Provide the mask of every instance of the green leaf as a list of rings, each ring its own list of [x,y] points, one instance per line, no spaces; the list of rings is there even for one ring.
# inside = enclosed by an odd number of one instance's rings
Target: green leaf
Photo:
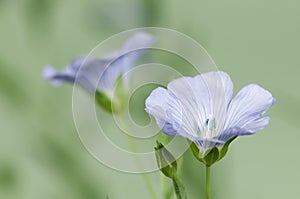
[[[157,142],[157,146],[153,149],[155,149],[155,153],[158,167],[159,167],[161,172],[166,176],[170,178],[173,178],[176,173],[177,169],[177,163],[174,157],[163,145],[163,144],[158,141]]]
[[[206,166],[210,166],[216,162],[219,158],[219,151],[217,147],[213,147],[204,157],[205,158],[203,158],[206,165]]]
[[[219,153],[219,159],[218,160],[222,159],[226,154],[228,150],[228,148],[231,142],[237,138],[237,136],[235,136],[233,137],[226,142],[221,149]]]

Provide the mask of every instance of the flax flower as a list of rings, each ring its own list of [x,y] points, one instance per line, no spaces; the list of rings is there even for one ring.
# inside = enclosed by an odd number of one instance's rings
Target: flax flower
[[[150,34],[143,32],[138,32],[128,38],[128,39],[121,48],[111,53],[106,57],[102,59],[98,59],[90,56],[83,56],[76,58],[69,63],[64,70],[58,71],[53,67],[49,65],[44,68],[43,73],[43,77],[48,80],[54,85],[57,86],[65,82],[77,85],[92,94],[96,93],[96,99],[100,104],[103,107],[108,110],[111,110],[111,102],[123,101],[117,97],[123,96],[128,86],[128,78],[121,77],[132,68],[140,57],[145,51],[145,49],[149,48],[154,41],[154,39]],[[113,96],[113,90],[116,85],[117,80],[122,79],[122,88],[116,90],[120,92]]]
[[[249,84],[241,89],[233,99],[233,84],[228,74],[219,70],[201,74],[194,77],[184,77],[174,80],[168,84],[167,88],[160,87],[155,89],[146,100],[146,111],[153,116],[163,133],[172,136],[182,136],[192,141],[199,151],[198,157],[200,160],[206,156],[213,148],[221,154],[217,154],[213,161],[208,160],[201,160],[205,163],[209,166],[226,153],[228,145],[225,152],[221,150],[226,143],[237,136],[250,135],[267,126],[269,122],[269,116],[263,116],[266,111],[271,107],[275,100],[270,92],[256,84]]]

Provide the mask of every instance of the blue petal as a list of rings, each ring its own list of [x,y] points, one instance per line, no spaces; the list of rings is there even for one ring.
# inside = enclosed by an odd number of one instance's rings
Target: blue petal
[[[181,106],[178,101],[177,99],[170,95],[170,93],[165,89],[160,87],[154,90],[153,90],[149,97],[146,100],[146,108],[145,110],[155,118],[158,125],[163,132],[171,136],[177,135],[181,122]]]
[[[106,65],[107,65],[107,62],[103,60],[98,60],[93,58],[79,57],[70,62],[70,63],[63,71],[59,72],[56,71],[53,67],[49,66],[44,67],[43,76],[44,78],[51,81],[54,85],[58,85],[62,83],[63,82],[73,83],[81,87],[89,92],[94,92],[97,87],[100,75],[101,75],[104,70]]]
[[[269,117],[262,117],[263,114],[272,106],[275,101],[271,93],[258,85],[254,84],[250,84],[241,89],[236,96],[232,100],[229,105],[227,114],[227,118],[223,134],[220,139],[223,140],[228,137],[228,139],[233,136],[238,135],[245,135],[252,134],[268,125],[269,121]]]
[[[57,70],[52,67],[53,66],[47,65],[44,69],[42,75],[44,79],[51,81],[51,83],[55,86],[59,86],[62,82],[67,81],[73,83],[75,79],[74,77],[64,73],[62,74],[58,72],[57,71]]]
[[[62,72],[58,72],[52,67],[48,66],[44,68],[43,75],[44,78],[51,81],[54,85],[58,85],[65,82],[73,83],[81,87],[89,92],[94,93],[96,89],[99,89],[108,92],[112,90],[118,77],[121,76],[134,66],[139,57],[144,53],[143,49],[148,48],[154,42],[154,38],[150,35],[146,33],[142,32],[138,32],[129,38],[123,46],[123,47],[109,56],[109,58],[103,59],[98,59],[91,57],[86,57],[84,56],[76,58],[70,62],[70,63]]]
[[[224,142],[224,143],[231,138],[235,136],[241,136],[254,134],[257,131],[262,129],[268,125],[269,123],[269,116],[264,116],[266,117],[262,117],[255,120],[250,123],[249,122],[250,126],[246,126],[242,128],[240,127],[232,127],[228,129],[225,130],[221,135],[216,138],[217,139]]]
[[[112,90],[118,77],[121,76],[127,72],[133,67],[134,67],[138,59],[142,56],[146,49],[147,49],[155,42],[154,37],[147,33],[143,32],[137,32],[129,38],[119,51],[115,52],[108,56],[109,64],[103,74],[99,83],[99,87],[105,90]],[[125,85],[128,79],[124,78]]]

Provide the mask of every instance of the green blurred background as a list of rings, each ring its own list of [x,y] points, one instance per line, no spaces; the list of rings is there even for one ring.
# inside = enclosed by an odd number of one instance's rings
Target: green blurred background
[[[0,0],[0,108],[1,134],[0,143],[0,198],[9,198],[27,199],[44,198],[101,199],[109,195],[111,199],[130,198],[150,198],[142,177],[138,175],[121,173],[110,169],[97,162],[83,147],[76,132],[72,116],[71,100],[72,92],[71,86],[63,86],[57,89],[41,78],[42,67],[49,63],[61,68],[73,58],[81,54],[87,53],[101,41],[114,34],[131,28],[147,26],[157,26],[175,29],[192,37],[205,47],[220,69],[229,73],[235,84],[235,91],[248,83],[255,82],[262,85],[271,91],[278,101],[268,113],[271,117],[271,124],[264,130],[259,132],[254,136],[240,138],[231,145],[230,152],[226,158],[213,167],[212,180],[213,199],[288,198],[297,198],[300,193],[299,185],[300,173],[299,143],[300,135],[299,129],[300,97],[299,87],[300,3],[295,0],[278,1],[264,0],[241,1],[235,0],[219,1],[183,0],[130,0],[126,1],[116,0],[75,0]],[[182,177],[190,198],[204,198],[204,167],[200,164],[187,152],[184,160]],[[159,195],[160,187],[160,173],[149,174]]]

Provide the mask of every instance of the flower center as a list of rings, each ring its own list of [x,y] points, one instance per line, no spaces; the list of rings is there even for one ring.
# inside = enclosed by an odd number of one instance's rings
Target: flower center
[[[212,117],[207,118],[205,122],[205,128],[206,128],[204,133],[204,137],[207,138],[213,138],[215,136],[216,132],[216,123],[215,118],[211,116]]]

